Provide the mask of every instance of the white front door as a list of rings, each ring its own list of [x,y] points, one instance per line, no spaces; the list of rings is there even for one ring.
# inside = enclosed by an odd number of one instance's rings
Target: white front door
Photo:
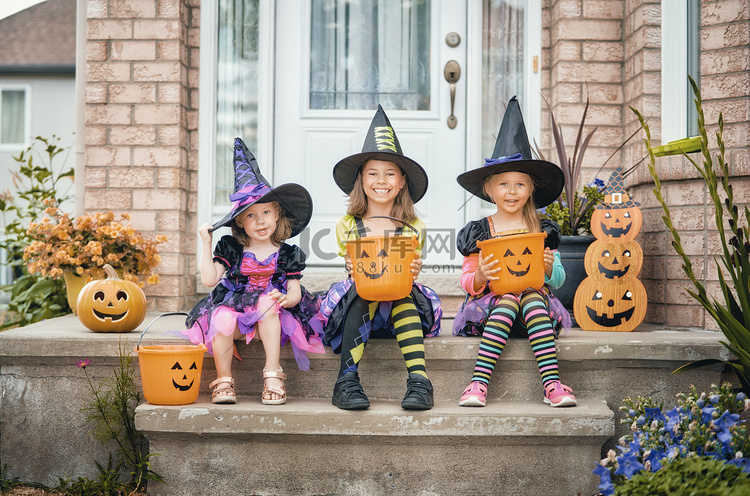
[[[284,0],[276,3],[274,139],[274,183],[296,182],[306,186],[314,199],[314,212],[309,228],[297,241],[308,256],[308,267],[340,268],[334,232],[336,221],[346,212],[347,198],[333,182],[332,169],[339,160],[361,150],[365,134],[379,102],[383,106],[396,132],[404,153],[422,165],[429,175],[429,188],[424,198],[416,204],[419,215],[428,227],[423,258],[430,269],[444,265],[460,265],[460,256],[455,253],[455,233],[465,222],[465,196],[455,179],[465,168],[467,154],[466,87],[467,22],[466,3],[453,0]],[[444,69],[450,60],[454,71],[461,72],[452,90]]]

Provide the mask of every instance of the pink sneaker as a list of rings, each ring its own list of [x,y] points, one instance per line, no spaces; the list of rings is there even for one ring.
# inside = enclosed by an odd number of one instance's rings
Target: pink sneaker
[[[551,381],[545,386],[544,393],[545,397],[544,402],[554,407],[577,406],[577,401],[575,397],[572,393],[572,389],[558,381]]]
[[[461,406],[475,406],[484,407],[486,403],[487,389],[487,385],[482,382],[476,381],[472,381],[468,387],[464,391],[460,399],[459,404]]]

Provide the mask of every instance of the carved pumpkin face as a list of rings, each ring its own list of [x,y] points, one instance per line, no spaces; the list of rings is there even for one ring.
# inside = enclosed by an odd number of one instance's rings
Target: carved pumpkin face
[[[532,249],[528,246],[523,246],[520,254],[516,255],[511,249],[506,249],[503,255],[503,262],[510,276],[515,277],[522,277],[529,273],[532,260]]]
[[[176,361],[171,368],[172,372],[172,385],[176,390],[184,392],[190,390],[193,386],[195,382],[198,370],[195,360],[186,370],[179,361]]]
[[[594,277],[601,277],[611,280],[627,279],[636,277],[641,270],[643,259],[643,253],[639,244],[635,241],[619,242],[612,242],[605,240],[597,240],[588,247],[584,262],[587,275]]]
[[[106,263],[104,267],[108,279],[93,281],[86,284],[80,293],[77,302],[78,318],[86,327],[95,332],[129,332],[136,328],[144,319],[146,311],[146,300],[145,295],[139,286],[131,281],[121,280],[113,268]]]
[[[626,241],[632,241],[640,231],[642,223],[642,213],[638,207],[630,207],[628,208],[612,208],[594,209],[591,220],[591,232],[598,240]]]
[[[517,294],[529,288],[540,289],[544,283],[544,266],[543,257],[545,232],[504,235],[477,242],[477,246],[480,250],[479,256],[484,257],[492,254],[495,260],[499,260],[500,272],[496,273],[498,279],[490,281],[490,290],[497,294],[513,293]]]
[[[574,312],[576,320],[581,328],[588,331],[633,331],[644,319],[647,306],[647,297],[645,289],[641,282],[635,278],[614,282],[604,278],[587,277],[580,285],[575,295],[574,304]]]
[[[411,290],[413,278],[410,272],[418,242],[416,237],[397,235],[395,236],[370,236],[357,239],[347,243],[347,252],[352,261],[354,280],[357,292],[361,298],[371,301],[391,301],[405,297]]]

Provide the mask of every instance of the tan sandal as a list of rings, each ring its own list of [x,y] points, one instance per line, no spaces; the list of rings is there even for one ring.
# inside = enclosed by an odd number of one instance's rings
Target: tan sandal
[[[275,370],[269,370],[263,369],[264,388],[262,395],[262,403],[268,405],[278,405],[286,403],[286,394],[284,380],[288,377],[283,373],[283,369]],[[269,378],[281,379],[282,383],[281,387],[272,386],[268,386],[265,381]],[[281,397],[277,399],[272,399],[272,393]]]
[[[228,377],[220,377],[209,384],[209,388],[214,388],[212,394],[212,403],[217,404],[232,404],[236,403],[235,388],[235,384],[232,378],[227,376]]]

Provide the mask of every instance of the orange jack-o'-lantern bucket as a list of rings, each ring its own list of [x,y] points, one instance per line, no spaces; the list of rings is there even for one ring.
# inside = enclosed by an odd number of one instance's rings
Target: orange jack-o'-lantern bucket
[[[203,343],[196,345],[159,345],[139,346],[144,334],[155,321],[162,317],[176,315],[188,316],[186,313],[177,312],[163,314],[150,322],[142,332],[136,348],[138,357],[144,397],[150,403],[158,405],[179,405],[190,404],[196,400],[199,393],[204,353],[208,349]]]
[[[397,235],[387,236],[367,236],[349,241],[346,245],[347,253],[351,260],[354,283],[359,297],[369,301],[393,301],[406,297],[411,291],[414,276],[410,273],[411,263],[416,257],[416,250],[419,244],[417,236]],[[403,223],[413,230],[413,226]]]
[[[544,283],[545,272],[543,255],[544,249],[544,240],[547,235],[546,231],[541,233],[530,233],[507,235],[476,242],[484,257],[493,254],[493,260],[499,260],[502,270],[494,275],[499,279],[490,281],[490,289],[497,294],[513,293],[517,294],[529,288],[541,289]]]

